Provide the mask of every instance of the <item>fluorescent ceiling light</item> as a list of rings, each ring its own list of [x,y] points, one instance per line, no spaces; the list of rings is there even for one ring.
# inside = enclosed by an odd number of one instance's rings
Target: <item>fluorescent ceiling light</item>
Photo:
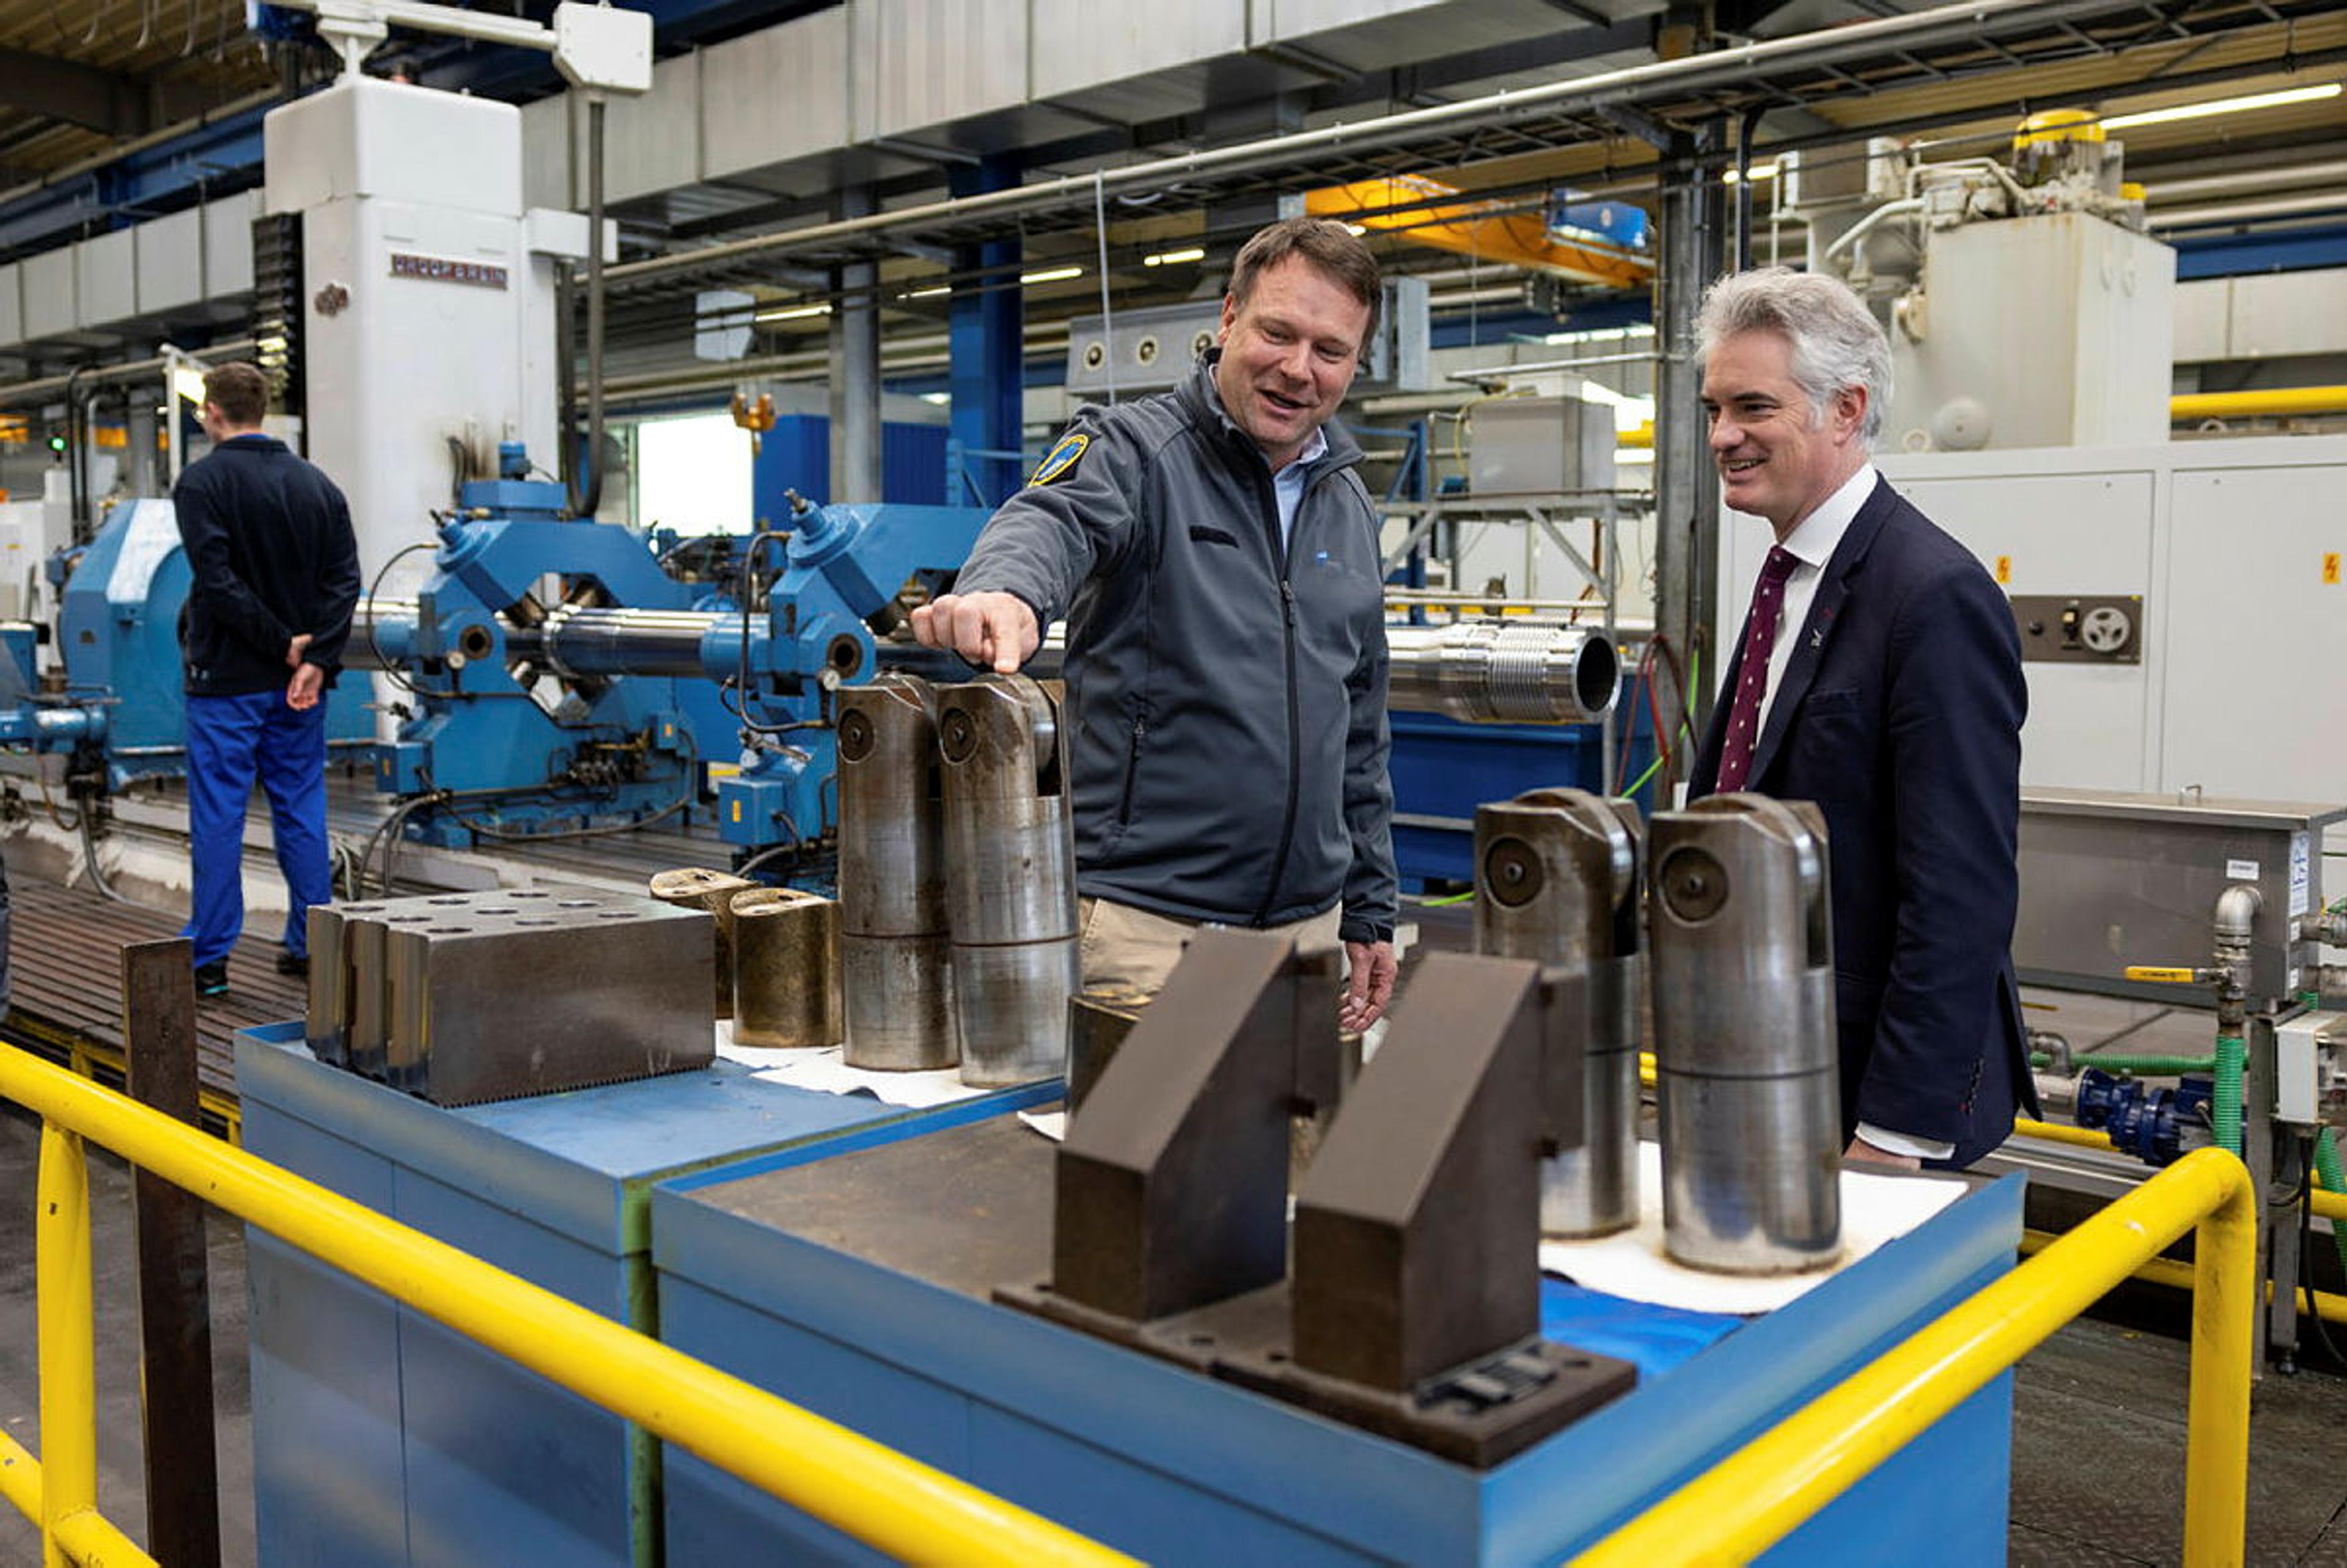
[[[755,319],[761,323],[772,323],[823,316],[831,313],[832,306],[826,302],[757,312]]]
[[[1349,222],[1346,222],[1342,225],[1354,236],[1358,237],[1364,235],[1367,231],[1366,226]]]
[[[949,406],[952,400],[950,392],[938,391],[919,395],[922,401],[937,406]]]
[[[1200,247],[1176,250],[1150,255],[1143,258],[1143,265],[1150,267],[1177,264],[1197,261],[1203,260],[1205,254],[1204,248]]]
[[[2331,83],[2103,118],[2100,123],[2106,131],[2318,100],[2337,97],[2343,89],[2341,82]]]
[[[1771,163],[1754,166],[1749,171],[1749,178],[1756,182],[1776,179],[1778,173],[1778,164]],[[1732,168],[1724,171],[1722,177],[1723,183],[1734,184],[1738,182],[1738,171]]]
[[[901,300],[913,300],[944,296],[951,292],[951,284],[938,284],[907,292],[897,296]]]
[[[1085,269],[1081,265],[1067,265],[1022,273],[1020,280],[1022,284],[1034,284],[1068,280],[1082,276]]]

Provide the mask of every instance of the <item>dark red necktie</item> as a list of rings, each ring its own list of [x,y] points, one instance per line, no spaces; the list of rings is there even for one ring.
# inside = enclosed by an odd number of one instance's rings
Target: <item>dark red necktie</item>
[[[1779,546],[1771,547],[1760,575],[1747,617],[1738,681],[1723,743],[1716,787],[1722,794],[1741,790],[1746,785],[1758,740],[1771,656],[1783,605],[1785,585],[1800,559]]]

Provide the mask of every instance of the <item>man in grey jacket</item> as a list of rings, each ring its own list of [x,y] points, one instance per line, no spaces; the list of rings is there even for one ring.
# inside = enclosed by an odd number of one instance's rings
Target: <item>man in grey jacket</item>
[[[1393,991],[1396,883],[1390,840],[1386,644],[1377,515],[1356,471],[1361,450],[1331,418],[1348,391],[1374,324],[1380,292],[1376,260],[1341,223],[1297,218],[1257,232],[1235,261],[1216,343],[1181,388],[1124,405],[1083,409],[1022,490],[995,514],[949,593],[913,614],[918,639],[1007,674],[1032,655],[1049,621],[1068,618],[1067,684],[1074,730],[1072,790],[1086,980],[1155,990],[1199,923],[1295,931],[1307,944],[1342,941],[1350,968],[1341,1022],[1358,1030],[1380,1017]]]

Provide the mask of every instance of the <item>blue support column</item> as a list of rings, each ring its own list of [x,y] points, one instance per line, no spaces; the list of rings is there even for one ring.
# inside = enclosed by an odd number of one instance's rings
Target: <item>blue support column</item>
[[[1014,458],[971,456],[972,452],[1014,452],[1020,447],[1023,422],[1023,296],[1017,281],[1021,248],[1014,240],[956,248],[952,267],[958,275],[983,272],[983,282],[957,287],[949,310],[951,436],[962,454],[961,472],[949,476],[948,505],[992,505],[1005,498],[1024,477]],[[1003,153],[950,171],[950,190],[958,198],[1017,184],[1021,170],[1015,156]]]

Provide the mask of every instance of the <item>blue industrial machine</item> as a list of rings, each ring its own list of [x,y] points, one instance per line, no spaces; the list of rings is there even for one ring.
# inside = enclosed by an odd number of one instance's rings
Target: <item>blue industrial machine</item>
[[[886,662],[956,679],[967,667],[899,637],[907,586],[935,592],[960,568],[989,514],[980,507],[797,505],[787,524],[730,546],[564,519],[561,487],[528,479],[528,457],[509,444],[499,480],[469,483],[441,528],[434,575],[414,600],[372,599],[362,606],[350,661],[391,671],[408,690],[397,738],[379,755],[378,787],[404,797],[400,831],[444,845],[643,823],[698,801],[702,764],[739,762],[716,785],[720,835],[745,854],[814,845],[837,825],[838,802],[831,695],[841,685],[869,680]],[[1616,649],[1589,629],[1491,624],[1390,628],[1390,706],[1422,718],[1395,723],[1399,846],[1412,881],[1467,875],[1474,802],[1549,784],[1603,788],[1597,736],[1620,685]],[[1058,649],[1048,642],[1039,673],[1050,673]],[[1652,746],[1643,733],[1631,737],[1634,759]]]
[[[958,568],[988,515],[976,509],[885,506],[807,508],[742,547],[742,585],[730,596],[670,573],[645,538],[625,528],[565,520],[562,487],[527,479],[528,457],[508,443],[497,480],[468,483],[441,529],[434,574],[413,602],[372,600],[363,608],[352,661],[389,671],[407,690],[398,737],[379,754],[377,786],[412,801],[402,825],[406,835],[446,845],[644,822],[697,801],[704,763],[740,764],[717,787],[721,835],[744,850],[813,842],[835,823],[837,800],[828,698],[838,684],[868,678],[878,666],[877,639],[898,625],[897,596],[909,579]],[[753,576],[779,547],[782,573],[759,594]]]
[[[192,577],[169,500],[128,502],[115,508],[88,546],[52,557],[44,569],[59,593],[57,636],[61,669],[44,674],[36,665],[39,628],[18,622],[0,630],[0,743],[70,756],[67,775],[77,794],[110,794],[143,779],[180,776],[184,770],[184,705],[178,629]],[[351,682],[329,694],[327,724],[330,744],[360,747],[372,742],[364,684]]]

